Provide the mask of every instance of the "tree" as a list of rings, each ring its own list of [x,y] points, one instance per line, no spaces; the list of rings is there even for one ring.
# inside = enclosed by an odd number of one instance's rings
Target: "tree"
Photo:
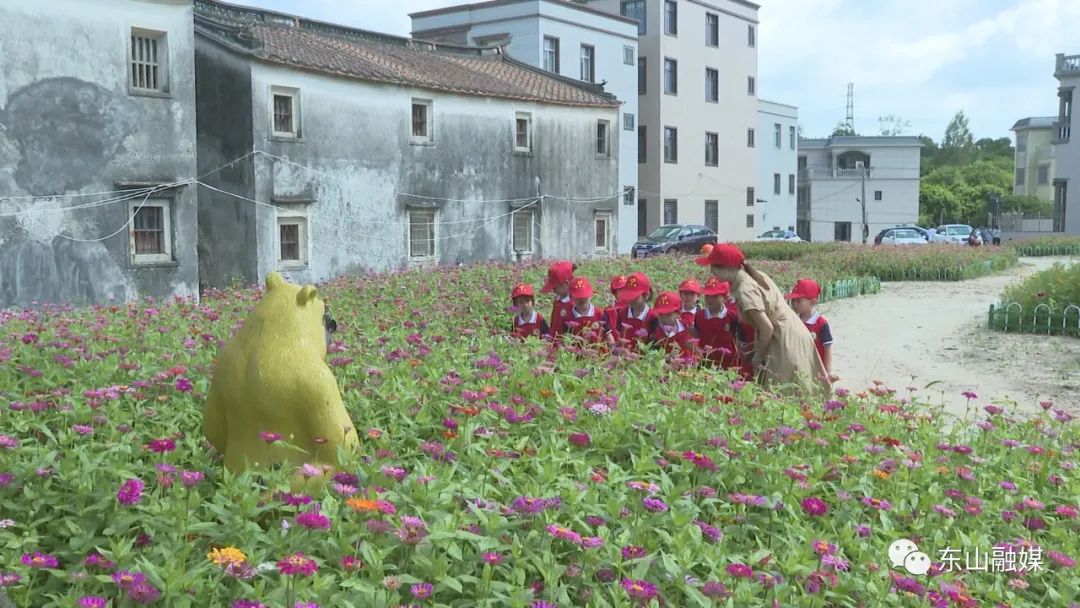
[[[878,118],[880,135],[885,136],[898,136],[904,134],[911,126],[910,121],[905,120],[898,116],[893,114],[889,114]]]
[[[942,144],[942,148],[947,148],[958,149],[969,148],[973,145],[973,141],[967,118],[961,109],[950,122],[946,129]]]
[[[834,129],[831,136],[854,136],[858,135],[851,124],[846,121],[839,121]]]

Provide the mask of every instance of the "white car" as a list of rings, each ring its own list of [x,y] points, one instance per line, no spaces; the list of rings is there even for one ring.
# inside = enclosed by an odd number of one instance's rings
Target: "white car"
[[[798,242],[803,242],[801,238],[793,231],[787,230],[770,230],[762,234],[755,239],[757,241],[775,241]]]
[[[897,228],[888,230],[881,236],[881,245],[922,245],[927,244],[927,240],[918,231],[908,228]]]
[[[947,243],[963,245],[967,245],[970,236],[973,230],[972,226],[963,224],[951,224],[937,227],[934,239],[934,243]]]

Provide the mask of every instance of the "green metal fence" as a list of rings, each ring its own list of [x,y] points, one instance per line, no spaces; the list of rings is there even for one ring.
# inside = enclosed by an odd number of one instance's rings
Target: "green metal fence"
[[[1030,245],[1026,246],[1022,245],[1018,245],[1014,247],[1018,255],[1026,257],[1067,256],[1080,255],[1080,245]]]
[[[885,270],[880,273],[880,280],[888,282],[901,281],[958,281],[981,277],[994,273],[994,260],[987,260],[969,265],[960,265],[950,268],[931,268],[927,269],[915,268],[904,270]]]
[[[1080,305],[1070,305],[1061,310],[1055,310],[1045,304],[1039,304],[1029,312],[1025,311],[1023,306],[1016,302],[990,305],[988,316],[988,328],[999,331],[1051,335],[1062,335],[1080,337]]]
[[[880,280],[876,277],[862,277],[858,278],[840,280],[832,283],[828,283],[822,286],[822,291],[819,301],[821,302],[865,295],[875,294],[880,292]]]

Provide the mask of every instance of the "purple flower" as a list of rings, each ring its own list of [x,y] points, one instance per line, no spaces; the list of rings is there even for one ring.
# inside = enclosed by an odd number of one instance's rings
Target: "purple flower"
[[[642,600],[650,600],[658,596],[658,592],[657,587],[653,584],[643,580],[637,580],[624,578],[620,584],[631,598]]]
[[[133,478],[122,483],[117,493],[117,499],[119,503],[125,506],[133,506],[141,500],[144,484],[139,478]]]
[[[749,565],[741,563],[727,565],[726,569],[727,573],[737,578],[751,578],[753,574],[753,570]]]
[[[127,590],[133,587],[137,584],[145,581],[145,576],[141,573],[124,570],[114,573],[112,576],[113,581],[120,589]]]
[[[83,596],[79,601],[79,608],[105,608],[107,605],[107,601],[104,597],[98,596]]]
[[[723,598],[727,596],[728,592],[725,586],[721,583],[717,581],[707,581],[702,588],[702,592],[705,596],[713,598]]]
[[[825,515],[828,511],[828,505],[822,499],[815,497],[811,497],[803,500],[801,504],[802,508],[807,515],[814,516],[820,516]]]
[[[713,542],[719,542],[722,537],[722,533],[720,529],[705,522],[699,521],[695,521],[695,523],[702,532],[703,537]]]
[[[22,577],[16,573],[4,572],[0,572],[0,587],[12,586],[18,584]]]
[[[434,589],[432,584],[424,582],[414,584],[410,588],[410,594],[416,599],[421,600],[429,598],[433,595]]]
[[[309,529],[329,529],[331,526],[331,520],[314,509],[303,513],[296,516],[297,523],[302,526]]]
[[[654,512],[664,512],[669,509],[668,505],[662,500],[652,497],[645,497],[642,501],[643,506],[648,510]]]
[[[621,554],[624,560],[628,560],[639,559],[644,557],[648,554],[643,547],[639,546],[628,545],[621,549]]]
[[[856,533],[862,538],[866,538],[870,536],[871,532],[870,526],[863,524],[859,524],[855,526]]]
[[[58,568],[58,560],[54,555],[38,552],[31,554],[22,554],[21,559],[21,563],[26,566],[34,569],[45,568]]]
[[[257,601],[244,599],[240,599],[235,601],[231,604],[231,608],[267,608],[265,604]]]
[[[188,471],[184,470],[180,475],[182,483],[185,487],[191,488],[199,484],[205,477],[204,473],[197,471]]]
[[[160,591],[147,581],[143,580],[133,585],[127,589],[127,597],[137,604],[148,604],[157,600],[160,596]]]

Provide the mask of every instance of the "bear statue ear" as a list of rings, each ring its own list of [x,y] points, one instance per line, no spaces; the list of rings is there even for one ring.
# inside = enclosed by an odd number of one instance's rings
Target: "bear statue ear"
[[[266,282],[266,289],[269,290],[281,286],[285,284],[283,277],[277,272],[272,272],[267,275]]]
[[[302,307],[307,305],[313,301],[317,295],[316,287],[310,285],[306,285],[297,293],[296,300],[298,305]]]

